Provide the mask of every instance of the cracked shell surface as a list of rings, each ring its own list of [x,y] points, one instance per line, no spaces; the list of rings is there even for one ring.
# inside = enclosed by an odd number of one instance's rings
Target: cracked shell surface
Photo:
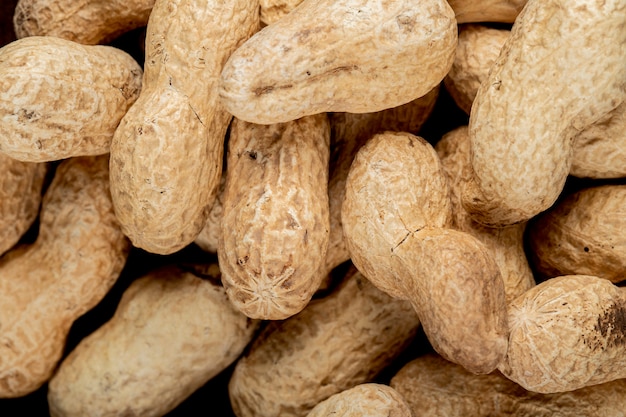
[[[0,152],[19,160],[34,162],[54,161],[76,156],[95,155],[108,153],[114,133],[121,119],[140,94],[142,83],[142,70],[138,63],[127,53],[114,47],[97,45],[87,46],[63,39],[52,37],[35,36],[18,40],[0,48]]]
[[[507,416],[528,417],[550,417],[558,415],[565,417],[583,416],[606,417],[626,417],[626,380],[620,380],[568,392],[552,394],[538,394],[526,390],[497,372],[486,375],[474,375],[463,368],[435,355],[428,354],[417,358],[406,364],[391,380],[390,385],[406,399],[416,416],[447,417],[503,417]]]
[[[155,0],[86,0],[78,2],[74,0],[18,0],[13,19],[14,29],[18,39],[30,36],[52,36],[66,39],[83,44],[105,44],[122,34],[133,29],[146,25]]]
[[[54,178],[43,199],[42,205],[39,236],[34,244],[18,247],[7,253],[0,261],[0,325],[3,330],[0,339],[0,397],[13,397],[22,396],[34,391],[50,378],[63,352],[66,337],[74,320],[96,305],[115,283],[126,261],[130,245],[121,231],[113,210],[109,192],[108,157],[104,156],[73,158],[63,161],[58,167]]]
[[[231,305],[222,286],[177,267],[166,267],[149,273],[133,282],[125,292],[112,319],[80,342],[63,362],[49,383],[48,400],[52,417],[92,416],[107,417],[121,416],[152,417],[163,416],[234,361],[252,338],[258,323],[247,318]]]
[[[116,212],[124,232],[136,246],[156,254],[168,254],[178,251],[192,242],[204,227],[209,211],[215,200],[222,171],[223,146],[227,129],[232,117],[219,103],[217,95],[217,79],[226,60],[235,49],[258,29],[258,1],[232,0],[224,2],[212,0],[157,0],[153,9],[147,30],[144,88],[136,103],[128,110],[115,133],[111,147],[111,189]]]
[[[239,417],[299,416],[303,417],[316,405],[332,395],[362,383],[369,382],[393,361],[412,341],[419,325],[419,321],[409,302],[391,298],[371,285],[362,275],[352,268],[350,275],[337,289],[325,298],[313,300],[301,313],[284,321],[271,321],[251,346],[249,352],[238,361],[229,384],[229,393],[234,412]]]
[[[506,42],[487,79],[479,89],[470,115],[469,128],[472,145],[472,164],[475,176],[464,189],[463,204],[475,220],[491,226],[501,226],[528,220],[551,206],[561,193],[572,163],[572,144],[575,135],[621,104],[626,97],[626,32],[626,4],[619,0],[547,0],[530,0],[518,17]]]
[[[240,119],[261,124],[279,123],[318,113],[336,111],[357,113],[374,112],[404,104],[424,95],[440,83],[451,66],[457,42],[457,26],[451,9],[445,0],[420,1],[419,7],[407,0],[376,1],[362,0],[307,0],[286,16],[263,29],[252,37],[233,54],[225,66],[220,79],[220,98],[229,112]]]
[[[257,125],[234,119],[229,142],[222,226],[218,244],[218,256],[224,285],[232,302],[248,317],[275,320],[284,319],[297,313],[305,307],[327,273],[322,269],[328,245],[329,227],[328,176],[330,129],[327,114],[319,114],[283,124]]]
[[[550,210],[537,217],[529,227],[528,240],[534,266],[537,271],[547,277],[576,274],[597,276],[617,283],[626,279],[626,218],[623,211],[626,206],[626,185],[604,185],[586,188],[566,197]]]
[[[403,398],[397,391],[390,387],[382,384],[369,383],[367,384],[362,384],[334,395],[316,406],[306,417],[362,417],[366,416],[371,417],[412,417],[411,409]]]
[[[626,293],[606,279],[585,275],[568,275],[550,279],[532,288],[509,305],[509,323],[510,329],[509,346],[506,358],[499,366],[499,370],[506,376],[528,390],[543,393],[554,393],[574,390],[589,386],[626,378]]]

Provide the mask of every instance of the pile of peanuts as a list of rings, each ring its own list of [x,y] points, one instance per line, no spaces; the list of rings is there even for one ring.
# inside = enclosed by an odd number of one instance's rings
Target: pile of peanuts
[[[0,414],[20,400],[43,403],[38,415],[55,417],[217,415],[242,417],[577,416],[626,416],[626,294],[621,286],[626,272],[626,24],[625,0],[483,0],[16,0],[12,5],[14,38],[0,47],[0,394]]]

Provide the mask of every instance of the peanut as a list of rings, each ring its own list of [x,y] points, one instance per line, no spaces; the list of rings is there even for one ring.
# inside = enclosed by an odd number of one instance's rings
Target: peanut
[[[492,22],[513,23],[526,4],[528,0],[447,0],[454,11],[457,20],[459,24],[463,23],[478,22]]]

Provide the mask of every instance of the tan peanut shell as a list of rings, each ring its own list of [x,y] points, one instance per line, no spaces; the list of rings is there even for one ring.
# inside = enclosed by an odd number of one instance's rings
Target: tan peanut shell
[[[409,300],[418,314],[426,335],[437,352],[476,373],[487,373],[493,371],[506,353],[507,334],[505,288],[498,267],[488,248],[470,234],[450,229],[451,206],[447,181],[435,150],[424,139],[405,133],[387,132],[373,136],[359,151],[351,167],[346,184],[346,195],[342,209],[342,219],[346,243],[355,266],[376,286],[393,296]]]
[[[440,141],[435,145],[435,149],[439,155],[443,169],[448,179],[455,228],[468,233],[475,237],[487,246],[497,264],[504,283],[507,303],[523,293],[535,285],[534,277],[525,253],[524,242],[525,222],[501,228],[490,228],[473,221],[461,204],[461,192],[463,183],[471,177],[470,150],[470,145],[467,126],[461,126],[444,135]]]
[[[626,185],[604,185],[585,188],[566,197],[550,210],[540,215],[530,224],[528,236],[529,247],[535,269],[544,276],[551,277],[562,275],[592,275],[607,279],[615,283],[626,280],[626,217],[623,212],[626,205]]]
[[[260,0],[260,20],[264,25],[269,25],[274,23],[289,13],[299,5],[304,0]]]
[[[225,185],[226,175],[223,171],[215,201],[210,211],[204,226],[194,241],[194,243],[200,247],[203,250],[210,253],[217,253],[219,236],[221,227],[223,212],[223,204]]]
[[[561,193],[572,163],[572,144],[575,135],[618,106],[626,97],[626,66],[622,65],[626,58],[626,4],[619,0],[530,0],[517,19],[498,59],[493,66],[486,81],[482,83],[475,100],[469,122],[474,176],[464,189],[463,204],[477,221],[492,226],[502,226],[527,220],[550,207]]]
[[[16,5],[13,19],[14,29],[18,39],[30,36],[52,36],[66,39],[83,44],[102,44],[107,43],[122,34],[133,29],[146,25],[155,0],[86,0],[79,2],[72,0],[19,0]]]
[[[523,417],[549,417],[553,416],[574,417],[582,416],[593,417],[626,417],[626,380],[620,380],[572,391],[552,394],[541,394],[528,391],[496,372],[486,375],[475,375],[435,354],[427,354],[409,362],[392,378],[390,384],[409,404],[415,416],[446,417],[506,417],[510,416]]]
[[[325,260],[326,271],[330,272],[333,268],[350,259],[350,255],[345,245],[341,220],[341,207],[345,194],[345,185],[351,163],[361,146],[374,134],[387,130],[417,134],[432,112],[439,95],[439,85],[427,94],[404,105],[374,113],[335,113],[330,115],[332,148],[329,186],[328,187],[330,211],[330,225],[329,246]]]
[[[149,273],[133,282],[123,295],[113,318],[79,343],[63,362],[49,383],[48,402],[52,417],[93,416],[112,417],[121,415],[151,417],[163,416],[234,361],[251,340],[257,325],[235,309],[230,303],[222,286],[178,267],[166,267]],[[219,269],[214,265],[214,279],[219,279]]]
[[[238,309],[251,318],[281,320],[298,313],[305,307],[327,273],[322,269],[328,245],[329,229],[328,175],[330,130],[327,114],[319,114],[283,124],[258,125],[235,119],[232,124],[228,147],[227,164],[228,168],[223,203],[223,217],[218,243],[218,257],[222,274],[222,281],[231,301]]]
[[[66,337],[74,320],[96,305],[114,284],[125,264],[130,245],[121,231],[113,210],[109,192],[108,157],[104,156],[73,158],[64,161],[58,166],[54,178],[43,199],[41,212],[39,236],[34,244],[13,249],[0,260],[0,389],[0,397],[19,397],[34,391],[50,378],[63,352]]]
[[[31,162],[53,161],[75,156],[95,155],[108,153],[114,132],[127,110],[135,101],[140,93],[142,69],[132,57],[120,49],[101,45],[86,46],[60,38],[36,36],[18,40],[0,48],[0,147],[0,152],[19,160]]]
[[[567,275],[550,279],[532,288],[509,305],[509,323],[510,329],[509,346],[506,358],[498,367],[503,374],[529,391],[544,393],[554,393],[574,390],[589,386],[626,378],[626,323],[626,295],[623,289],[616,286],[606,279],[585,275]]]
[[[494,28],[479,24],[467,24],[459,26],[458,43],[452,67],[444,79],[444,85],[457,105],[466,113],[470,114],[471,107],[481,84],[488,76],[491,67],[497,59],[504,44],[510,34],[510,30]]]
[[[413,417],[413,415],[408,405],[399,393],[387,385],[372,383],[361,384],[330,397],[313,408],[307,417]]]
[[[457,38],[457,28],[453,13],[445,0],[429,0],[420,2],[418,6],[407,0],[376,1],[356,0],[305,0],[291,13],[257,33],[233,54],[222,71],[220,82],[220,97],[227,110],[240,119],[261,124],[280,123],[323,112],[348,112],[355,113],[374,112],[404,104],[428,93],[442,80],[452,64]]]
[[[258,1],[232,0],[224,2],[212,0],[180,0],[173,3],[167,0],[160,0],[155,3],[147,29],[144,88],[139,98],[123,118],[111,144],[111,189],[116,212],[125,233],[135,245],[150,252],[161,254],[173,253],[194,241],[204,226],[210,209],[215,200],[222,170],[223,147],[227,128],[232,118],[219,103],[217,95],[217,79],[227,58],[247,38],[258,29]]]
[[[447,0],[454,11],[458,24],[474,22],[490,22],[513,23],[526,4],[528,0]]]
[[[38,215],[42,196],[42,190],[47,170],[47,164],[33,163],[19,161],[0,153],[0,254],[4,254],[16,244],[30,227]]]
[[[235,415],[239,417],[304,416],[316,405],[332,395],[362,383],[369,382],[394,360],[409,344],[417,332],[419,321],[409,302],[394,299],[378,290],[352,268],[350,275],[337,289],[325,298],[313,300],[302,312],[284,321],[271,321],[237,364],[229,384],[229,394]]]

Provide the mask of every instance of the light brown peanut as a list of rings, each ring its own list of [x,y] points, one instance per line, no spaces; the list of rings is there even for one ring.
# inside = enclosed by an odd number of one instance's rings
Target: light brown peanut
[[[49,384],[48,401],[52,417],[92,416],[112,417],[121,415],[151,417],[163,416],[234,361],[250,341],[258,324],[237,311],[230,303],[223,288],[218,283],[220,270],[215,263],[210,270],[212,277],[200,277],[179,267],[166,267],[153,271],[134,281],[124,293],[113,318],[79,343],[62,363]]]
[[[463,23],[478,22],[492,22],[513,23],[526,4],[528,0],[447,0],[454,11],[457,20],[459,24]]]
[[[411,411],[407,403],[397,391],[387,385],[371,383],[362,384],[341,392],[330,397],[313,408],[306,417],[413,417]]]
[[[174,253],[192,242],[202,230],[216,196],[222,169],[224,139],[231,117],[219,103],[217,95],[217,79],[227,58],[240,44],[258,29],[258,3],[254,0],[230,0],[226,2],[211,0],[182,0],[174,2],[160,0],[155,3],[148,26],[142,94],[122,119],[111,144],[111,188],[115,210],[125,233],[137,247],[159,254]]]
[[[127,110],[136,100],[141,90],[142,69],[131,56],[119,49],[100,45],[86,46],[60,38],[35,36],[18,40],[0,48],[0,142],[0,152],[19,160],[33,162],[53,161],[75,156],[95,155],[108,153],[114,132]]]
[[[19,397],[34,391],[50,378],[63,352],[66,337],[74,320],[96,305],[114,284],[124,266],[130,247],[115,218],[109,192],[108,157],[104,155],[96,157],[71,158],[60,164],[42,202],[40,230],[35,244],[15,248],[0,259],[0,326],[2,330],[0,337],[0,397]]]

